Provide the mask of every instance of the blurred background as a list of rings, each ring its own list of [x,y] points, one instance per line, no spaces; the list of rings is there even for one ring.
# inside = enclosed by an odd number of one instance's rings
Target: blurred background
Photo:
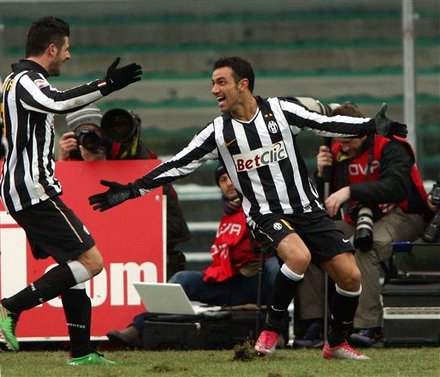
[[[405,60],[413,67],[414,113],[413,135],[420,169],[425,180],[436,180],[440,170],[440,2],[435,0],[241,0],[42,1],[0,0],[0,76],[5,77],[10,72],[10,64],[23,57],[26,33],[32,21],[40,16],[55,15],[70,23],[72,60],[63,66],[61,77],[52,79],[51,83],[60,90],[103,76],[108,66],[116,56],[121,56],[122,64],[134,61],[141,64],[144,72],[142,81],[101,100],[97,104],[103,111],[117,107],[130,109],[139,114],[142,120],[142,136],[146,146],[165,159],[179,151],[197,131],[219,114],[218,106],[210,93],[212,63],[222,55],[239,55],[249,60],[256,71],[255,94],[263,96],[311,96],[325,103],[351,101],[357,104],[366,116],[374,116],[382,102],[388,102],[388,116],[403,123],[405,119]],[[219,206],[208,202],[218,198],[218,190],[214,186],[212,163],[175,184],[191,221],[203,219],[207,210],[217,220],[222,212]],[[299,144],[312,175],[315,169],[315,156],[322,139],[305,131],[299,138]],[[412,7],[413,30],[403,32],[404,2]],[[404,52],[404,37],[414,42],[414,60]],[[66,130],[64,117],[57,117],[56,131],[59,135]],[[207,198],[199,211],[193,204]],[[198,186],[205,188],[194,196]]]

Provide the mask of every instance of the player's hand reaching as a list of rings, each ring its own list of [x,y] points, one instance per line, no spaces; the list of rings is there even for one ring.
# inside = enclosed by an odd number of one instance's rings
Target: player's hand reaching
[[[131,184],[124,185],[116,182],[102,180],[99,182],[103,185],[108,187],[109,189],[105,192],[93,195],[89,197],[89,203],[93,208],[94,210],[98,210],[102,212],[122,203],[127,200],[137,197],[135,189],[133,188]]]
[[[388,138],[392,138],[394,136],[406,138],[407,134],[407,125],[392,120],[386,117],[385,113],[387,108],[387,104],[383,103],[379,111],[375,116],[376,132],[379,134]]]
[[[141,80],[142,71],[142,67],[136,63],[132,63],[128,65],[121,67],[117,68],[120,61],[120,57],[117,57],[113,63],[108,67],[107,73],[105,77],[105,83],[107,84],[100,89],[103,95],[107,95],[113,92],[121,89],[133,83]]]

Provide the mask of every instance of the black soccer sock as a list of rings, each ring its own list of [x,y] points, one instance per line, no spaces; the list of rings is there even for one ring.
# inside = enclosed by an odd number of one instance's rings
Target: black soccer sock
[[[77,284],[71,270],[67,264],[60,264],[55,267],[31,284],[11,297],[3,299],[2,304],[10,311],[18,314],[25,310],[29,309],[58,296],[68,288],[76,284]]]
[[[343,343],[347,339],[348,333],[353,328],[353,321],[359,300],[359,296],[361,292],[361,288],[355,292],[346,291],[341,289],[336,285],[336,291],[333,295],[330,306],[332,315],[331,316],[329,332],[327,337],[330,347],[333,347]]]
[[[264,328],[273,331],[280,332],[283,319],[285,319],[287,310],[295,295],[298,283],[303,277],[303,275],[298,275],[288,268],[284,263],[277,275],[274,284],[270,304],[267,311],[266,323]]]
[[[73,358],[81,357],[96,351],[90,346],[91,306],[91,301],[84,288],[72,288],[64,291],[61,296],[70,339],[71,350],[71,354]]]

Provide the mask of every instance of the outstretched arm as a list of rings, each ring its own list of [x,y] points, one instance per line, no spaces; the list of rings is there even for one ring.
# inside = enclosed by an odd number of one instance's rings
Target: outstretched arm
[[[115,182],[101,181],[101,183],[109,188],[106,192],[93,195],[88,199],[94,210],[103,211],[120,204],[129,199],[135,198],[145,194],[156,188],[180,178],[182,178],[191,173],[206,161],[217,159],[218,155],[214,135],[214,129],[211,123],[195,136],[188,146],[168,161],[161,164],[144,176],[126,185]]]
[[[372,134],[377,133],[389,138],[398,137],[406,138],[407,132],[407,126],[387,118],[385,114],[387,107],[386,103],[382,104],[381,108],[374,118],[365,118],[345,116],[339,115],[331,117],[309,111],[303,107],[285,99],[280,99],[280,105],[284,114],[293,131],[296,133],[301,129],[308,129],[321,136],[326,137],[360,137]]]
[[[23,106],[29,110],[40,112],[47,112],[61,114],[77,110],[113,92],[121,89],[135,82],[141,80],[142,70],[140,65],[134,63],[118,68],[120,58],[117,58],[109,67],[104,78],[63,91],[58,90],[49,84],[49,82],[39,73],[33,72],[28,75],[24,75],[19,81]]]

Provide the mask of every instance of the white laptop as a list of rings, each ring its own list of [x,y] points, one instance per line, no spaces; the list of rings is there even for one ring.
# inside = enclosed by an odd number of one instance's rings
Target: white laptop
[[[211,306],[197,302],[191,302],[180,284],[166,283],[133,282],[134,286],[142,300],[142,301],[148,312],[164,314],[173,314],[196,315],[208,311],[216,311],[221,310],[221,306]]]

